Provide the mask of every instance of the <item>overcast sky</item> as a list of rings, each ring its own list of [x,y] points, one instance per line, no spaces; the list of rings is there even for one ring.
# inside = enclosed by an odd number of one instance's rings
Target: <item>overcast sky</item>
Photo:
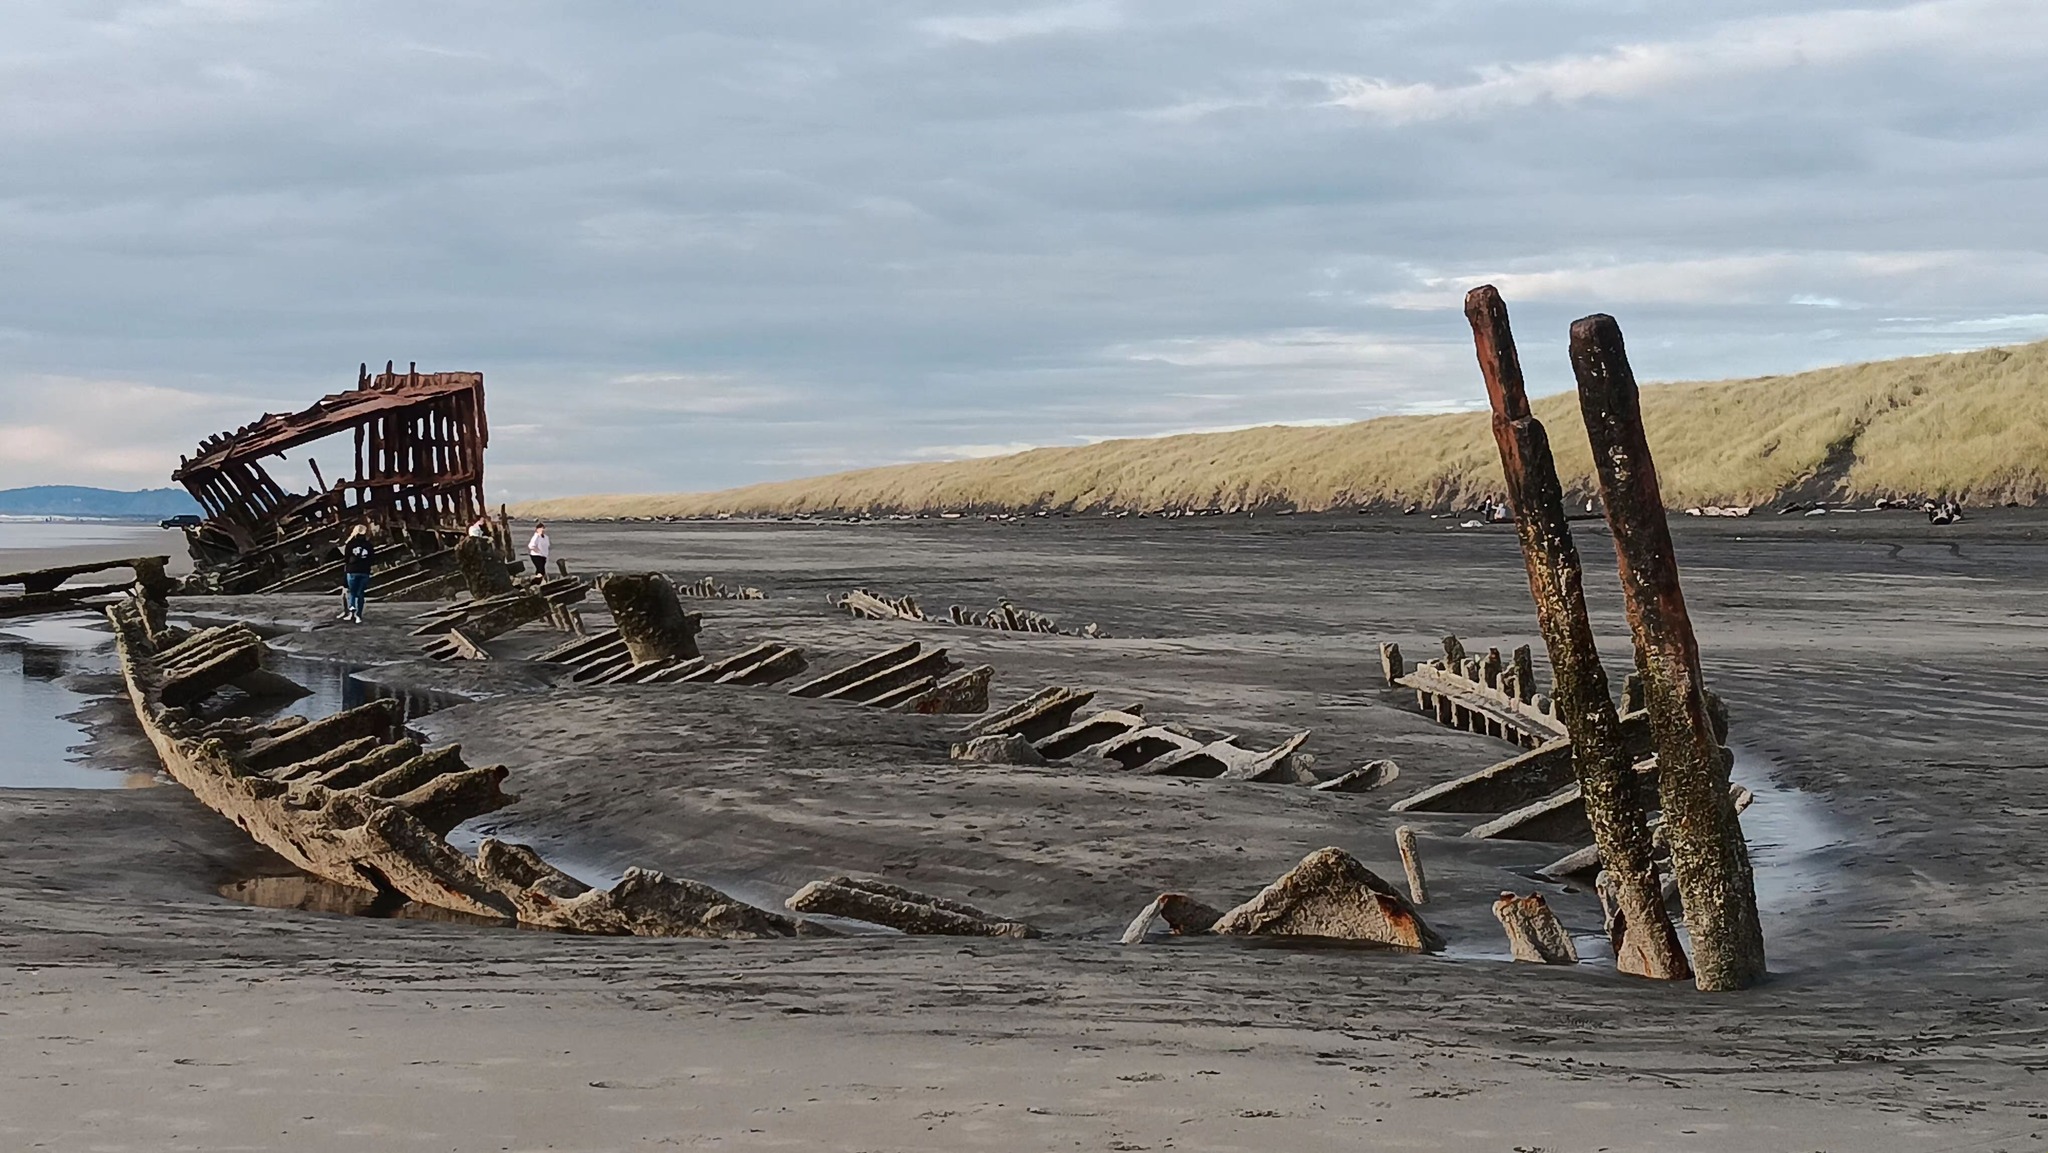
[[[12,1],[0,21],[0,483],[164,484],[179,452],[208,432],[351,385],[360,360],[486,372],[494,496],[701,489],[857,466],[1127,435],[1473,407],[1483,397],[1459,306],[1465,288],[1492,279],[1509,298],[1534,387],[1565,388],[1564,327],[1593,310],[1617,314],[1645,379],[1743,375],[2048,337],[2048,2],[1949,0],[1842,7],[1785,0],[1266,2],[1099,0],[1036,5],[803,2],[652,4],[346,0]]]

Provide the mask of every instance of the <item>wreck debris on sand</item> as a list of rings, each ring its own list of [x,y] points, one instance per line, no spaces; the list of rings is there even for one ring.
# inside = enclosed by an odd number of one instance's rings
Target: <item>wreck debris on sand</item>
[[[206,519],[186,532],[200,585],[224,593],[323,591],[339,584],[338,546],[351,525],[369,524],[388,558],[378,571],[381,594],[388,600],[414,590],[438,596],[452,566],[450,550],[470,523],[484,513],[483,456],[489,439],[481,372],[395,372],[389,362],[375,377],[363,366],[355,389],[326,396],[295,414],[267,414],[242,428],[208,437],[171,475],[201,503]],[[307,458],[314,485],[294,492],[268,470],[288,451],[332,437],[352,438],[353,472],[328,479],[315,458]]]
[[[0,586],[21,586],[20,594],[0,594],[0,618],[29,615],[93,607],[94,598],[123,593],[139,585],[160,594],[168,589],[172,583],[166,575],[168,555],[97,561],[20,572],[0,574]],[[131,581],[83,585],[67,584],[71,577],[98,573],[121,568],[131,569],[135,578]]]
[[[241,625],[192,632],[160,623],[164,614],[143,595],[108,606],[121,672],[135,715],[168,774],[197,798],[293,866],[332,884],[508,924],[594,935],[737,938],[780,937],[826,932],[803,921],[756,909],[697,882],[631,867],[611,889],[595,889],[545,862],[529,847],[486,840],[473,858],[447,843],[446,835],[466,819],[504,807],[517,798],[503,791],[504,766],[468,766],[455,744],[430,749],[403,733],[399,711],[392,700],[378,700],[313,722],[294,715],[263,723],[209,715],[204,706],[217,690],[260,670],[267,650],[261,638]]]

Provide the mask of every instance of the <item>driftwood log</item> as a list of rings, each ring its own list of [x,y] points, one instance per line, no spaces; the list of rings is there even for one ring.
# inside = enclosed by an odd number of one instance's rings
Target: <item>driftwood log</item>
[[[1125,761],[1118,749],[1135,745],[1140,754],[1151,754],[1134,759],[1126,766],[1150,775],[1166,775],[1313,786],[1319,781],[1307,766],[1312,757],[1299,751],[1310,734],[1303,730],[1270,750],[1243,749],[1231,737],[1204,743],[1163,726],[1150,726],[1086,751]],[[1165,752],[1145,747],[1146,734],[1169,739],[1177,747]]]
[[[1602,867],[1597,845],[1587,845],[1537,870],[1538,875],[1554,880],[1562,880],[1576,876],[1598,872]],[[1754,794],[1747,788],[1738,784],[1731,784],[1730,791],[1737,815],[1743,813],[1755,800]],[[1669,844],[1668,837],[1660,818],[1652,823],[1652,842],[1660,851],[1668,852]]]
[[[1035,743],[1040,753],[1049,759],[1061,759],[1146,726],[1147,721],[1134,706],[1126,710],[1104,710],[1074,722]]]
[[[708,662],[676,679],[680,682],[743,684],[766,684],[792,676],[806,668],[807,663],[801,648],[773,641],[758,644],[731,656],[715,661]]]

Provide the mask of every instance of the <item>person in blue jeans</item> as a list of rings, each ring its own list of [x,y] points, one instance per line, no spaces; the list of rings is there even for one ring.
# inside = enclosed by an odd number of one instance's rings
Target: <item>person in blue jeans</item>
[[[363,623],[363,612],[376,554],[367,525],[359,524],[353,529],[342,547],[344,566],[345,604],[342,617],[358,624]]]

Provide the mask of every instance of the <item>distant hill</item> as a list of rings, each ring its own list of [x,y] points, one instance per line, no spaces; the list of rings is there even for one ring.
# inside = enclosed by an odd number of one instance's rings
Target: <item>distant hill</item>
[[[162,488],[129,492],[77,486],[51,485],[0,490],[0,515],[31,516],[68,516],[156,520],[179,514],[200,514],[204,511],[183,488]]]
[[[1773,501],[1951,495],[1967,504],[2040,503],[2048,491],[2048,341],[2023,346],[1888,361],[1738,381],[1644,386],[1641,405],[1666,500],[1674,506],[1766,504]],[[1335,427],[1264,427],[1234,432],[1113,441],[962,461],[891,466],[701,494],[592,496],[528,502],[521,514],[556,518],[714,514],[1223,508],[1470,507],[1504,489],[1485,413],[1388,417]],[[1548,428],[1565,488],[1581,499],[1592,490],[1590,450],[1574,394],[1537,399],[1533,408]]]

